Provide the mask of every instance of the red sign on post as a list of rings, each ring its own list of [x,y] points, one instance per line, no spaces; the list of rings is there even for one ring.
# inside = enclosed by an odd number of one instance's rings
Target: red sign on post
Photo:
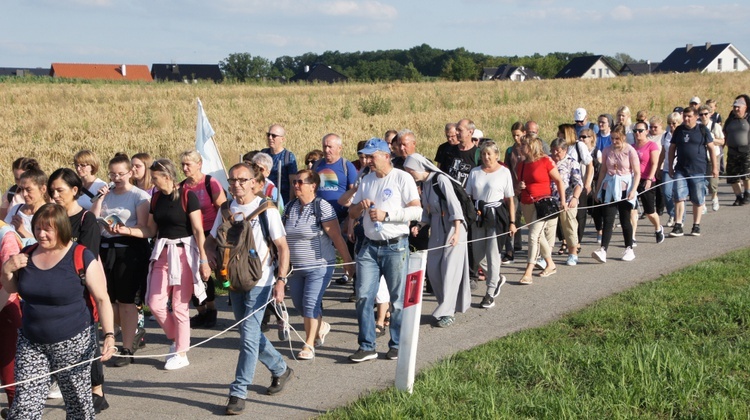
[[[404,308],[406,308],[421,303],[424,276],[422,270],[411,273],[409,273],[406,278],[406,284],[404,298]]]

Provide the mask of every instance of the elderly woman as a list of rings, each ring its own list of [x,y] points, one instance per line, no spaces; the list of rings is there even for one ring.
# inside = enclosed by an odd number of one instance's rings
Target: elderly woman
[[[580,208],[586,206],[591,189],[594,175],[594,162],[586,142],[583,141],[588,138],[588,134],[584,134],[582,129],[580,139],[576,135],[576,126],[572,124],[561,124],[558,128],[558,138],[564,139],[567,146],[567,154],[571,157],[579,164],[580,170],[580,176],[582,180],[582,188],[578,197],[576,205],[576,214],[578,245],[576,249],[577,253],[580,253],[580,242],[583,237],[586,220],[587,210]],[[567,252],[567,245],[561,229],[563,224],[559,224],[558,237],[563,240],[564,247],[559,248],[558,255],[562,255]]]
[[[145,226],[148,220],[148,193],[130,183],[132,172],[131,160],[125,153],[118,153],[108,163],[109,177],[115,187],[111,190],[105,185],[99,191],[102,197],[94,202],[91,211],[96,217],[113,220],[112,224],[102,223],[101,241],[99,254],[104,265],[108,292],[115,311],[115,320],[122,328],[122,347],[121,355],[127,356],[134,354],[133,343],[137,332],[138,316],[137,304],[140,300],[139,291],[145,287],[144,268],[148,263],[148,242],[144,239],[136,239],[122,233],[139,226]],[[120,357],[115,362],[116,368],[125,366],[135,360],[129,357]]]
[[[570,266],[575,266],[578,262],[578,251],[579,245],[577,213],[581,198],[583,182],[581,176],[581,171],[579,163],[572,157],[568,153],[568,145],[566,139],[558,138],[553,140],[550,147],[552,159],[555,163],[565,189],[564,197],[567,197],[567,209],[559,214],[559,223],[561,232],[567,246],[568,257],[566,264]],[[559,197],[559,191],[553,187],[553,196]],[[552,187],[557,186],[553,182]]]
[[[479,240],[471,247],[476,261],[487,258],[487,269],[485,273],[487,291],[480,305],[484,308],[493,308],[501,287],[506,282],[506,277],[500,274],[500,270],[502,261],[500,256],[501,244],[506,243],[506,238],[498,235],[510,232],[510,238],[516,234],[517,213],[515,207],[513,181],[510,171],[504,166],[498,162],[499,148],[495,142],[487,140],[480,147],[481,165],[470,171],[466,186],[467,193],[477,205],[477,209],[481,214],[481,221],[471,226],[472,232],[472,238]]]
[[[72,241],[71,229],[66,209],[57,204],[46,204],[37,211],[32,220],[33,231],[39,245],[28,253],[21,253],[13,256],[3,264],[0,280],[5,291],[23,295],[24,305],[16,357],[16,394],[8,418],[29,419],[41,419],[50,382],[48,372],[93,359],[97,345],[96,328],[85,290],[95,299],[104,333],[104,342],[101,350],[103,362],[107,360],[115,353],[113,315],[101,267],[92,253],[84,248],[81,256],[85,273],[85,281],[80,277],[74,266],[75,250],[79,245]],[[66,406],[67,418],[94,418],[95,414],[92,398],[90,367],[87,363],[56,373]]]
[[[152,180],[157,189],[151,200],[148,222],[145,226],[129,227],[117,224],[114,229],[117,233],[142,238],[156,237],[148,275],[146,300],[154,316],[169,340],[173,340],[165,366],[165,370],[175,370],[188,366],[189,362],[186,353],[190,344],[190,334],[189,306],[190,297],[194,294],[201,301],[206,298],[205,284],[211,273],[204,247],[205,239],[199,201],[193,192],[179,187],[176,181],[176,170],[174,164],[168,159],[157,159],[150,168]],[[171,300],[171,312],[167,308],[167,303]]]
[[[353,277],[355,268],[340,230],[338,220],[332,206],[326,201],[315,196],[320,182],[318,174],[307,168],[297,172],[293,185],[296,198],[288,204],[283,218],[293,269],[288,279],[292,301],[303,317],[306,336],[305,344],[297,357],[304,360],[314,359],[315,347],[324,344],[326,336],[332,327],[326,322],[322,321],[322,297],[332,277],[337,251],[341,254],[345,264],[344,268],[349,275]]]
[[[636,204],[637,188],[641,178],[640,165],[637,153],[626,141],[625,127],[619,124],[612,130],[611,137],[612,144],[602,151],[602,166],[599,173],[597,188],[597,202],[608,204],[604,208],[604,222],[601,248],[592,253],[592,258],[602,263],[606,263],[607,251],[614,227],[615,216],[618,212],[625,243],[625,251],[622,258],[623,261],[632,261],[635,257],[632,247],[633,241],[633,233],[630,216]]]
[[[100,166],[100,161],[94,152],[90,150],[80,150],[74,157],[74,162],[75,169],[82,181],[84,189],[81,191],[81,195],[78,200],[80,206],[87,210],[92,207],[93,198],[102,186],[106,185],[106,182],[96,176]]]
[[[469,281],[469,272],[467,248],[467,227],[463,215],[461,205],[453,189],[453,180],[437,168],[422,155],[412,154],[404,161],[404,170],[412,176],[417,183],[422,182],[422,191],[421,200],[423,211],[421,222],[411,228],[411,233],[414,237],[423,228],[430,226],[427,261],[427,275],[438,304],[432,315],[436,320],[436,327],[448,327],[454,323],[456,311],[463,313],[470,307],[471,295]],[[495,254],[499,260],[499,252],[497,252],[497,239],[493,238],[496,250]]]
[[[276,205],[280,213],[284,213],[284,202],[277,187],[269,178],[273,164],[273,159],[268,153],[259,152],[253,156],[251,162],[259,166],[262,171],[262,174],[265,180],[263,184],[259,185],[261,193],[267,197],[271,198]]]
[[[673,198],[673,190],[674,184],[673,179],[670,175],[669,166],[669,160],[666,155],[671,143],[672,134],[677,127],[683,123],[682,113],[677,112],[673,112],[667,116],[667,124],[669,129],[661,139],[661,150],[659,158],[659,166],[661,169],[661,175],[662,181],[661,188],[664,199],[667,212],[669,216],[666,226],[671,228],[675,223],[676,208]],[[678,223],[682,223],[684,220],[682,220]]]
[[[180,156],[182,170],[186,177],[180,184],[184,190],[193,192],[199,200],[204,235],[208,234],[217,216],[219,208],[226,200],[223,186],[217,179],[202,173],[202,156],[195,150],[184,151]],[[206,285],[207,298],[203,303],[193,296],[192,302],[199,313],[190,319],[190,328],[213,328],[216,323],[218,313],[215,306],[215,281],[212,275]]]
[[[658,169],[658,157],[660,153],[658,144],[648,139],[648,123],[639,121],[634,124],[635,145],[633,146],[639,158],[640,166],[641,180],[637,187],[637,191],[646,216],[654,228],[656,243],[662,243],[665,237],[656,209],[656,197],[654,184],[656,180],[655,175]],[[638,213],[637,209],[633,209],[631,213],[631,223],[633,231],[633,246],[636,246],[636,234],[638,218]]]
[[[537,210],[537,203],[541,204],[545,201],[549,202],[552,198],[551,183],[556,183],[559,193],[559,200],[562,210],[566,210],[567,203],[562,179],[553,160],[545,154],[540,141],[534,136],[527,135],[521,141],[521,152],[525,159],[518,166],[519,187],[521,191],[521,200],[522,212],[526,223],[531,223],[529,227],[529,249],[526,269],[520,281],[521,284],[533,284],[532,273],[535,266],[539,266],[542,270],[538,275],[542,277],[547,277],[556,273],[556,266],[551,257],[551,252],[554,245],[554,236],[557,223],[556,215],[547,215],[540,217]],[[536,257],[541,254],[541,258],[537,262]]]

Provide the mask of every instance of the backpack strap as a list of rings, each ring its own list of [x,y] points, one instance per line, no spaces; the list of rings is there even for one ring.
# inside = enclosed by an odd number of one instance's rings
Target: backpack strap
[[[444,231],[446,231],[446,227],[442,213],[443,213],[443,203],[446,202],[447,204],[447,199],[444,193],[438,184],[438,179],[442,174],[437,174],[434,178],[432,184],[432,188],[433,190],[439,198],[440,212],[441,212],[440,217],[442,226]],[[453,181],[448,181],[451,182]]]
[[[213,202],[213,197],[212,193],[211,180],[212,179],[211,175],[206,174],[204,178],[204,180],[205,188],[207,192],[211,202]]]
[[[86,248],[82,245],[76,243],[75,245],[73,258],[75,270],[79,277],[83,286],[85,286],[86,282],[86,273],[84,265],[84,260],[83,255]]]
[[[475,146],[476,148],[474,160],[475,166],[479,166],[481,162],[481,155],[480,150],[479,148]]]
[[[94,194],[90,192],[87,188],[83,187],[81,188],[81,192],[84,196],[85,195],[90,198],[94,198],[95,196]]]

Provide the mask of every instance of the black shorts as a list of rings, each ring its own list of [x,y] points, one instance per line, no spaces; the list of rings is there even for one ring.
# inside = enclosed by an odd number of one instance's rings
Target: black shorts
[[[641,180],[638,186],[637,191],[642,204],[644,210],[644,214],[652,214],[656,212],[655,202],[656,188],[659,187],[654,188],[655,182],[652,182],[651,189],[645,192],[645,186],[646,180]]]
[[[739,150],[732,148],[728,148],[727,155],[727,162],[726,166],[727,182],[730,185],[750,178],[747,174],[750,173],[750,153],[740,152]]]
[[[104,268],[107,282],[107,289],[111,302],[116,302],[128,304],[133,304],[140,300],[140,294],[147,274],[148,260],[147,250],[139,249],[141,247],[135,246],[124,246],[126,247],[100,248],[100,254]]]

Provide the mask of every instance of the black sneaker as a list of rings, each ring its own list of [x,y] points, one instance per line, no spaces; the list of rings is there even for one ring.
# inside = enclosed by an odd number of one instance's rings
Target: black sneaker
[[[481,307],[487,309],[494,307],[495,303],[494,298],[489,295],[485,295],[483,299],[480,304]]]
[[[202,327],[205,323],[206,314],[205,312],[203,313],[199,313],[194,316],[190,318],[190,327],[193,328],[198,328]]]
[[[0,410],[0,418],[4,419],[8,419],[7,418],[9,414],[9,408],[2,408],[4,409]]]
[[[681,224],[675,224],[675,225],[672,231],[669,235],[671,237],[682,237],[684,234],[683,229]]]
[[[343,276],[337,279],[336,278],[336,283],[340,285],[344,285],[348,283],[349,281],[349,276],[346,274],[343,275]]]
[[[145,338],[146,331],[144,328],[138,327],[135,334],[134,341],[132,347],[133,352],[144,347],[145,347],[145,341],[144,336]]]
[[[349,356],[349,360],[355,363],[359,363],[368,360],[377,359],[377,351],[369,351],[358,349],[355,353]]]
[[[270,331],[270,327],[267,322],[262,322],[261,325],[261,332],[265,333],[266,332]]]
[[[397,360],[398,358],[398,349],[396,348],[389,348],[389,349],[385,356],[387,360]]]
[[[696,225],[693,225],[690,235],[693,236],[700,236],[701,232],[700,231],[700,226]]]
[[[292,368],[287,366],[286,370],[281,376],[277,377],[272,377],[272,382],[271,386],[267,390],[267,395],[274,395],[279,393],[283,391],[285,384],[292,378],[293,372]]]
[[[121,357],[117,357],[113,365],[116,367],[123,367],[135,362],[135,359],[132,357],[128,357],[133,355],[133,353],[130,349],[124,348],[120,353]]]
[[[101,411],[110,408],[105,396],[101,396],[92,393],[92,396],[93,406],[95,410],[95,414],[100,414]]]
[[[226,415],[238,415],[242,413],[245,407],[245,400],[235,396],[230,396],[228,403],[226,407]]]
[[[660,227],[660,230],[656,232],[655,231],[656,243],[659,244],[663,242],[664,242],[665,238],[664,231],[663,227]]]
[[[514,257],[511,255],[505,254],[502,258],[502,263],[505,264],[509,264],[514,263]]]

